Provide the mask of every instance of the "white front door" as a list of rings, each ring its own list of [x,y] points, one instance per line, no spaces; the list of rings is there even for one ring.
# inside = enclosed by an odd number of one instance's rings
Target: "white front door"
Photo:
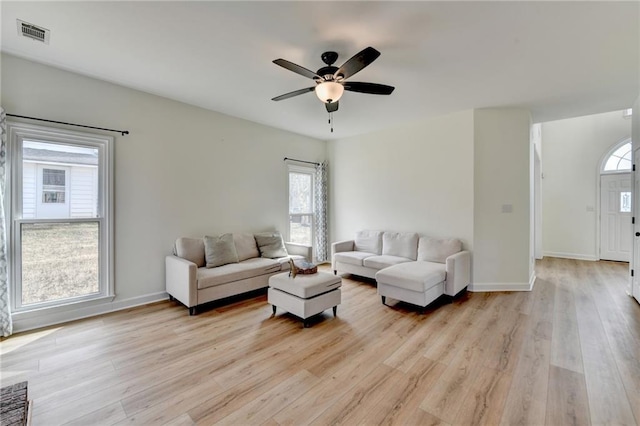
[[[640,220],[635,220],[634,231],[635,235],[634,240],[634,260],[633,265],[634,271],[634,275],[631,282],[631,294],[636,300],[640,302],[640,273],[635,273],[635,270],[640,271]],[[640,170],[636,170],[634,173],[634,194],[635,198],[633,203],[634,207],[634,214],[636,218],[640,218],[640,203],[636,201],[640,199]],[[637,149],[634,153],[634,163],[640,167],[640,149]]]
[[[36,218],[68,218],[70,215],[69,190],[70,182],[70,168],[50,165],[39,164],[38,167],[36,191]]]
[[[600,188],[601,198],[601,225],[600,258],[604,260],[624,261],[630,262],[632,228],[631,219],[632,215],[631,202],[631,177],[629,173],[601,175],[601,184]]]

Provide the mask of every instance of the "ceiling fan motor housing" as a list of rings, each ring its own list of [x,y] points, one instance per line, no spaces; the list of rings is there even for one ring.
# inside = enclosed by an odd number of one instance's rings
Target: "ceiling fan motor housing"
[[[338,68],[334,66],[328,66],[318,69],[317,74],[318,75],[324,78],[325,81],[333,81],[333,77],[335,73],[340,68]]]

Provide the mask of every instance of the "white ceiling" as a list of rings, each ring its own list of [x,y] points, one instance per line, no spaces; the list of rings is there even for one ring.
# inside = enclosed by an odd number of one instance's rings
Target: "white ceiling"
[[[640,91],[640,2],[323,2],[205,2],[21,2],[1,1],[1,47],[4,52],[198,106],[324,140],[345,137],[465,109],[504,106],[529,108],[536,122],[629,108]],[[349,80],[390,84],[397,88],[389,97],[346,92],[335,115],[335,133],[330,133],[325,109],[313,92],[276,103],[270,100],[274,96],[313,85],[312,81],[272,64],[272,59],[283,58],[315,71],[323,65],[320,54],[331,49],[340,53],[336,66],[369,45],[383,53],[374,63]],[[17,35],[16,18],[52,30],[49,46]]]

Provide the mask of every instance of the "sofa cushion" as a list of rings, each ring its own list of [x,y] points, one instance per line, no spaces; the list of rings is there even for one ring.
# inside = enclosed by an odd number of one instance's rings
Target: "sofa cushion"
[[[385,232],[383,234],[382,254],[407,258],[413,260],[417,260],[418,240],[418,233],[407,233]]]
[[[363,266],[375,269],[381,269],[398,264],[412,261],[414,259],[409,259],[405,257],[394,256],[388,255],[379,255],[368,257],[363,260]]]
[[[278,232],[266,232],[254,235],[261,257],[268,258],[278,258],[288,256],[281,234]]]
[[[350,251],[352,252],[343,252],[335,253],[334,258],[335,261],[359,266],[363,266],[363,260],[367,258],[376,255],[372,253],[366,252]]]
[[[261,257],[253,234],[247,233],[233,233],[234,242],[238,258],[238,261],[248,260],[246,259]]]
[[[238,258],[232,234],[228,233],[217,236],[207,236],[203,237],[205,250],[206,268],[212,268],[231,263],[238,263]]]
[[[174,254],[179,257],[194,263],[199,267],[205,266],[205,253],[204,242],[202,238],[191,238],[181,237],[176,240],[174,248]]]
[[[445,265],[439,263],[416,261],[399,264],[388,267],[377,272],[375,276],[377,282],[402,288],[418,292],[423,292],[444,281],[446,277],[446,272]]]
[[[447,257],[459,252],[462,250],[462,242],[458,239],[441,239],[429,237],[421,237],[418,246],[418,254],[417,261],[427,261],[432,262],[445,263]]]
[[[370,231],[364,230],[356,233],[355,240],[355,250],[365,252],[376,254],[382,254],[382,231]]]
[[[198,268],[196,275],[198,289],[206,288],[229,283],[240,280],[280,271],[281,266],[279,262],[273,259],[259,258],[252,258],[241,262],[229,264],[214,268]]]

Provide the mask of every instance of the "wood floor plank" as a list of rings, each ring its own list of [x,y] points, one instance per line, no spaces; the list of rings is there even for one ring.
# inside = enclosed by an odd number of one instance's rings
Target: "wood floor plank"
[[[321,381],[305,394],[305,398],[301,398],[284,408],[273,417],[281,425],[296,425],[309,424],[337,401],[344,398],[361,380],[375,370],[401,340],[399,336],[392,334],[391,338],[381,339],[375,339],[370,346],[361,346],[357,352],[350,354],[348,362],[344,363],[339,369],[325,372],[321,377]],[[289,362],[296,362],[296,359]]]
[[[582,357],[575,305],[572,292],[565,288],[558,288],[556,292],[555,305],[553,320],[553,329],[551,343],[551,364],[555,366],[564,368],[582,374],[584,370],[583,369]]]
[[[547,398],[546,425],[552,426],[557,425],[590,425],[588,400],[584,375],[573,371],[552,365],[550,368],[548,397]]]
[[[543,424],[545,420],[551,343],[548,339],[530,338],[526,339],[519,362],[514,372],[511,386],[508,393],[500,425],[514,425]]]
[[[458,349],[454,358],[448,363],[448,367],[439,378],[432,388],[428,390],[420,408],[449,423],[453,423],[460,408],[460,401],[465,401],[472,385],[480,374],[486,361],[484,353],[486,339],[482,334],[474,333],[462,333],[458,331],[452,335],[457,341],[456,345]],[[484,310],[477,319],[475,326],[481,329],[490,329],[496,325],[499,316],[496,310]]]
[[[234,412],[215,423],[222,425],[241,425],[261,424],[266,419],[270,418],[280,410],[282,406],[288,404],[304,395],[319,379],[305,370],[302,370],[297,373],[273,388],[253,400]]]
[[[469,390],[465,399],[461,401],[456,417],[453,423],[461,425],[486,425],[490,426],[499,424],[512,380],[512,371],[506,370],[501,371],[488,368],[482,368],[476,380]]]
[[[0,339],[0,377],[3,384],[27,380],[33,403],[33,424],[208,425],[218,422],[275,426],[317,424],[457,425],[538,424],[637,424],[640,417],[640,305],[625,293],[628,280],[628,265],[617,262],[593,262],[548,258],[536,263],[536,284],[531,292],[463,293],[450,302],[442,299],[429,306],[423,316],[411,305],[393,301],[389,307],[381,304],[374,281],[351,276],[343,277],[342,301],[335,319],[330,310],[312,320],[312,328],[303,328],[299,319],[281,310],[274,317],[264,292],[210,304],[193,317],[178,302],[160,302]]]
[[[584,366],[584,371],[588,394],[589,406],[591,417],[591,422],[595,424],[635,424],[634,416],[612,352],[607,342],[607,337],[601,322],[596,305],[588,294],[581,294],[576,299],[576,306]]]
[[[346,425],[355,424],[361,421],[366,415],[368,411],[373,409],[378,399],[384,395],[393,380],[399,373],[390,367],[381,365],[359,381],[345,397],[338,400],[324,411],[310,424],[319,426],[329,424],[335,425],[342,424]]]
[[[467,338],[473,338],[474,327],[478,322],[480,317],[485,311],[468,307],[460,309],[462,312],[454,316],[453,323],[436,336],[435,340],[429,347],[425,354],[429,358],[436,361],[448,364],[454,359],[463,344],[462,340],[464,336],[470,336]]]
[[[162,426],[191,426],[195,425],[195,424],[188,414],[185,413],[167,422],[162,424]]]
[[[500,425],[527,424],[543,424],[545,420],[550,360],[551,342],[544,333],[537,332],[552,316],[554,308],[554,300],[555,288],[552,283],[540,279],[536,284],[532,295],[534,299],[531,313],[528,324],[529,332],[525,338],[519,360],[514,372]]]
[[[389,357],[384,362],[384,364],[406,373],[422,358],[424,353],[431,347],[432,343],[438,335],[440,331],[450,326],[452,317],[445,309],[433,313],[425,323],[412,335]]]
[[[119,401],[111,404],[73,420],[64,424],[67,426],[103,425],[109,425],[125,419],[126,415]]]
[[[426,417],[427,413],[420,408],[422,397],[433,385],[446,369],[446,365],[422,357],[416,361],[401,379],[396,381],[390,389],[386,391],[383,397],[362,419],[361,424],[380,424],[393,425],[412,424],[417,417]],[[438,423],[442,420],[433,417]]]

